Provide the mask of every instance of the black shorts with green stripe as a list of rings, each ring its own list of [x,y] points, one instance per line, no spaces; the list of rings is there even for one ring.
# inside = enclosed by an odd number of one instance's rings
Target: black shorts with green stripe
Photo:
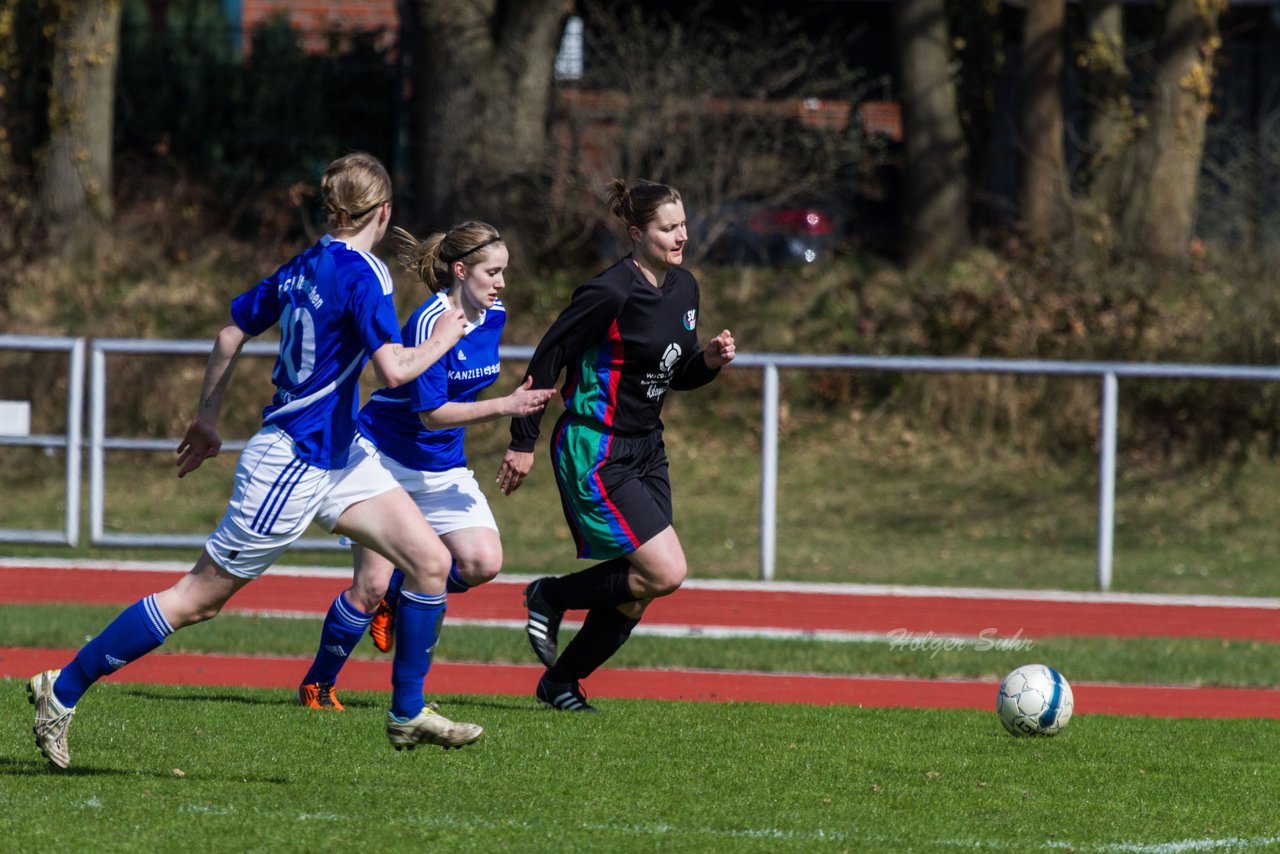
[[[557,422],[551,444],[552,461],[567,522],[573,534],[579,557],[605,560],[628,554],[672,524],[672,503],[667,460],[661,429],[640,437],[621,436],[605,430],[599,424],[565,412]]]

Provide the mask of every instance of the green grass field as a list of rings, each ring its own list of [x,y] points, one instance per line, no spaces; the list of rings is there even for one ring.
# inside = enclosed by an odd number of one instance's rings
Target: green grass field
[[[0,707],[9,723],[0,742],[0,836],[8,851],[277,850],[281,848],[494,851],[870,851],[1019,850],[1153,852],[1280,850],[1277,721],[1127,718],[1080,714],[1057,739],[1024,742],[1005,735],[992,712],[606,700],[600,716],[577,717],[542,711],[531,697],[440,697],[446,712],[486,726],[483,742],[462,751],[393,752],[380,731],[386,696],[343,692],[346,715],[313,714],[295,707],[288,692],[105,683],[86,696],[72,729],[72,771],[52,773],[33,747],[22,682],[0,680]],[[834,424],[787,433],[780,462],[779,579],[1087,590],[1094,585],[1096,459],[1049,461],[998,448],[976,450],[886,424]],[[613,664],[992,679],[1031,659],[1050,661],[1072,680],[1273,688],[1280,668],[1280,644],[1212,640],[1050,638],[1022,651],[897,650],[886,643],[681,639],[635,636]],[[1129,591],[1278,596],[1276,513],[1280,513],[1280,464],[1252,458],[1189,468],[1127,460],[1118,472],[1115,589]],[[752,578],[758,567],[758,444],[747,419],[719,435],[682,429],[697,413],[685,410],[668,433],[678,523],[695,578]],[[121,453],[108,470],[108,531],[208,532],[226,500],[234,454],[179,484],[167,455]],[[543,457],[527,487],[509,500],[490,494],[503,531],[508,572],[562,571],[575,565]],[[225,616],[172,637],[166,650],[311,655],[319,621]],[[59,526],[58,460],[22,449],[0,459],[1,526]],[[119,611],[116,607],[0,605],[0,646],[76,647]],[[519,631],[450,626],[437,653],[440,660],[528,663],[530,654]],[[7,555],[191,560],[192,552],[12,545]],[[500,431],[475,431],[470,451],[485,489],[504,442]],[[346,565],[344,553],[297,552],[289,563]]]
[[[486,738],[463,751],[393,752],[381,734],[382,698],[352,693],[346,714],[315,713],[295,706],[282,693],[236,689],[103,685],[83,701],[72,731],[73,769],[51,773],[16,725],[0,747],[0,833],[10,850],[107,851],[176,850],[240,851],[385,849],[395,851],[863,851],[1022,850],[1119,851],[1256,850],[1280,846],[1272,806],[1280,796],[1280,782],[1271,759],[1280,748],[1280,729],[1271,721],[1205,721],[1082,716],[1054,740],[1010,739],[987,713],[748,704],[721,705],[612,700],[600,716],[579,716],[543,711],[521,698],[440,697],[448,713],[486,723]],[[19,681],[2,683],[6,720],[25,722],[29,715]]]
[[[545,712],[528,696],[436,696],[446,713],[485,725],[486,738],[463,751],[392,752],[380,730],[386,694],[342,692],[344,715],[304,711],[286,691],[103,683],[83,699],[71,731],[72,769],[52,772],[33,746],[23,682],[0,680],[0,709],[10,723],[0,745],[0,834],[12,850],[161,850],[264,851],[302,847],[332,852],[372,844],[393,851],[849,851],[1040,850],[1164,852],[1280,850],[1273,809],[1280,787],[1272,758],[1280,748],[1280,726],[1269,720],[1178,720],[1081,714],[1053,740],[1018,740],[1005,735],[993,712],[603,700],[599,716]],[[1051,660],[1074,680],[1268,686],[1280,662],[1280,645],[1200,640],[1058,638],[1039,641],[1034,651],[892,650],[884,643],[684,640],[636,636],[613,663],[631,665],[993,678],[1031,657]],[[319,621],[226,615],[176,634],[164,648],[174,652],[250,652],[310,656]],[[112,606],[0,606],[0,646],[76,646],[118,611]],[[528,662],[529,654],[520,631],[453,626],[443,635],[438,660]]]

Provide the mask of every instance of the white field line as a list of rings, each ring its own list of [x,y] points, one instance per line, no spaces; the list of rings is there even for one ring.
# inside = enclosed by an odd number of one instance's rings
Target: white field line
[[[798,640],[837,643],[886,643],[915,651],[940,651],[974,647],[982,651],[1030,649],[1034,644],[1033,640],[1021,637],[971,636],[950,636],[931,633],[905,633],[900,630],[889,632],[867,632],[759,627],[727,627],[672,624],[647,626],[642,623],[633,631],[634,635],[670,638]],[[324,615],[318,611],[226,608],[225,613],[260,617],[314,620]],[[478,619],[447,617],[448,625],[516,630],[524,630],[524,620]],[[581,621],[565,619],[561,628],[575,630],[581,627]]]
[[[1190,852],[1229,850],[1235,851],[1271,847],[1280,844],[1280,836],[1247,838],[1234,837],[1180,840],[1160,843],[1146,843],[1122,842],[1099,845],[1077,845],[1065,842],[1051,842],[1046,847],[1077,851],[1123,852],[1125,854],[1184,854]]]
[[[691,579],[684,583],[684,588],[746,592],[783,592],[820,595],[927,597],[991,600],[1193,606],[1227,608],[1280,609],[1280,597],[1238,597],[1184,594],[1107,593],[1100,592],[1055,590],[1033,590],[840,583]],[[58,569],[121,570],[173,573],[187,571],[192,564],[160,561],[112,561],[93,559],[29,558],[0,558],[0,569],[22,567]],[[283,566],[268,569],[269,574],[300,577],[348,578],[352,570],[343,567]],[[490,583],[523,586],[539,576],[504,574]]]
[[[579,830],[621,834],[625,838],[666,837],[727,841],[732,840],[771,840],[812,844],[831,843],[893,849],[923,841],[853,829],[817,828],[802,830],[768,827],[700,827],[661,822],[584,822],[574,826]],[[964,849],[1024,851],[1030,849],[1143,854],[1184,854],[1188,852],[1263,849],[1280,843],[1280,837],[1246,837],[1195,839],[1156,843],[1117,842],[1080,844],[1057,840],[1037,844],[1024,841],[941,839],[932,842],[939,850]],[[535,829],[535,822],[513,817],[494,819],[464,818],[445,813],[427,817],[415,816],[406,820],[412,826],[456,829]],[[348,817],[322,813],[296,813],[257,807],[243,811],[256,816],[288,821],[343,822]],[[181,811],[208,811],[206,805],[187,804],[177,807]],[[233,806],[228,812],[237,812]]]
[[[849,632],[830,630],[808,630],[761,627],[711,627],[673,624],[645,626],[642,622],[632,634],[671,638],[695,638],[728,639],[757,638],[773,640],[797,640],[848,643],[877,643],[898,641],[900,635],[881,632]],[[976,637],[942,636],[929,634],[904,637],[900,642],[905,646],[915,643],[956,646],[999,645],[999,640]],[[224,613],[261,617],[314,620],[323,616],[320,611],[227,608]],[[461,626],[523,630],[526,624],[524,620],[447,618],[448,626]],[[575,630],[581,627],[581,621],[565,619],[561,628]],[[1023,644],[1031,642],[1023,639]]]

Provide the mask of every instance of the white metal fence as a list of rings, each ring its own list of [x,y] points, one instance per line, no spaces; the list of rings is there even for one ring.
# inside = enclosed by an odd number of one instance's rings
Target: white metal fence
[[[68,393],[66,405],[66,430],[63,434],[25,435],[0,435],[0,444],[38,447],[65,450],[65,502],[64,525],[61,531],[56,530],[0,528],[0,542],[47,543],[77,545],[79,540],[81,480],[82,422],[85,356],[85,338],[8,335],[0,335],[0,350],[27,352],[64,352],[68,354]]]
[[[735,370],[758,368],[763,373],[760,532],[760,577],[768,581],[776,576],[777,476],[780,408],[779,371],[785,369],[1042,375],[1098,378],[1100,385],[1100,433],[1096,579],[1099,590],[1109,590],[1112,580],[1117,415],[1120,378],[1198,379],[1208,381],[1280,381],[1280,368],[1244,366],[925,357],[825,356],[743,352],[735,361]],[[163,535],[131,532],[104,532],[105,454],[113,450],[173,450],[176,440],[107,435],[105,414],[108,391],[107,354],[171,354],[206,355],[211,349],[208,341],[101,339],[93,341],[90,374],[90,431],[87,443],[90,460],[90,544],[96,546],[201,547],[205,533]],[[70,353],[66,434],[62,436],[0,436],[0,444],[22,444],[67,449],[67,512],[64,532],[0,529],[0,542],[55,542],[78,545],[81,431],[85,339],[0,336],[0,349],[64,350]],[[271,357],[278,351],[275,344],[251,341],[244,349],[246,355]],[[500,355],[504,360],[525,361],[533,354],[530,347],[502,347]],[[297,548],[338,549],[336,538],[300,540]],[[245,440],[224,442],[224,450],[240,450]]]

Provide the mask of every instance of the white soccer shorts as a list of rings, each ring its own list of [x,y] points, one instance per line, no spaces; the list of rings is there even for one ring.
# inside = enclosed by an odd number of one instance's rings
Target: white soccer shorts
[[[206,549],[217,564],[235,576],[252,579],[261,575],[304,532],[313,519],[331,532],[345,508],[398,487],[391,473],[353,445],[347,467],[330,471],[309,464],[296,457],[292,438],[276,427],[265,427],[251,438],[238,458],[233,493],[222,519],[206,542]]]
[[[358,434],[352,453],[353,461],[359,453],[365,457],[376,459],[411,496],[427,521],[439,536],[465,528],[489,528],[497,533],[498,527],[487,499],[470,469],[461,467],[439,472],[421,471],[407,467],[380,452],[372,441]]]

